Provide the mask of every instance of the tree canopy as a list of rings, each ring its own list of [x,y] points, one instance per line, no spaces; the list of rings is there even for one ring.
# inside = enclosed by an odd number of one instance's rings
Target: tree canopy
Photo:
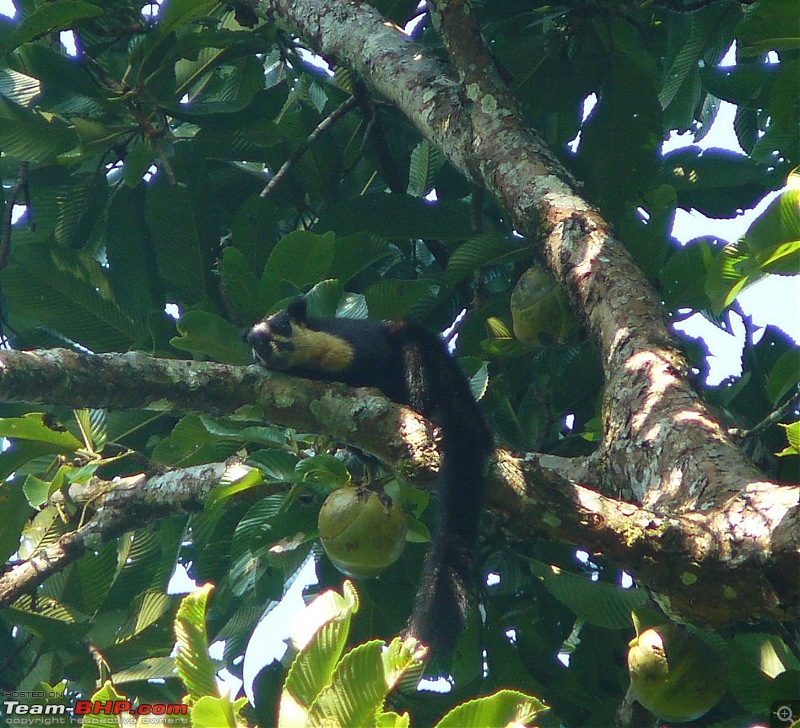
[[[6,718],[37,704],[80,706],[91,699],[190,708],[193,725],[434,725],[451,725],[644,726],[703,714],[704,725],[744,726],[767,721],[776,704],[800,707],[798,345],[774,325],[758,331],[736,296],[764,276],[800,274],[800,112],[798,8],[792,0],[409,1],[213,0],[15,0],[14,18],[0,17],[0,318],[4,347],[0,352],[0,687],[25,705],[0,703]],[[437,434],[431,422],[373,392],[268,373],[256,366],[239,332],[301,294],[314,315],[410,319],[446,336],[493,431],[497,448],[488,471],[473,613],[453,655],[422,661],[418,646],[395,639],[407,621],[435,516]],[[347,583],[319,546],[317,514],[331,490],[363,483],[398,502],[407,516],[407,544],[400,559],[376,578]],[[214,677],[223,669],[240,679],[262,649],[250,636],[280,601],[309,557],[315,562],[318,632],[260,671],[245,695],[220,696]],[[697,313],[725,332],[744,322],[743,374],[710,386],[707,345],[673,328]],[[679,245],[672,232],[678,209],[731,219],[780,191],[738,241],[705,235]],[[724,101],[734,105],[737,151],[700,147]],[[668,677],[637,661],[662,638],[670,660]],[[449,693],[414,689],[422,670],[447,678]],[[203,586],[187,597],[168,588],[177,570]],[[689,131],[695,142],[664,155],[663,141]]]

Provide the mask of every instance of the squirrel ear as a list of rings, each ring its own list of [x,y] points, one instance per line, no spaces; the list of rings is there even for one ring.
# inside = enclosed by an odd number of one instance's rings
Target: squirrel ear
[[[287,310],[290,318],[293,322],[302,324],[305,323],[307,316],[307,301],[303,298],[296,298],[288,305]]]

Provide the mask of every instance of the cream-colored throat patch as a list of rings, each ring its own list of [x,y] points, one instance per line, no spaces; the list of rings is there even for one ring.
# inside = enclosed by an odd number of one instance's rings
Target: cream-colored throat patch
[[[335,335],[310,329],[297,327],[293,330],[292,343],[294,347],[291,358],[291,365],[324,372],[339,372],[348,368],[354,357],[354,350],[350,343]]]

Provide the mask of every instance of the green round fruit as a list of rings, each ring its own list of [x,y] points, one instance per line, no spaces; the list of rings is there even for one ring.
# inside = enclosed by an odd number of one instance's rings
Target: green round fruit
[[[365,489],[341,488],[333,492],[328,496],[319,513],[318,523],[321,544],[333,564],[346,575],[359,578],[376,576],[399,557],[405,547],[407,526],[405,513],[397,503],[387,498],[383,499],[373,492]]]
[[[536,265],[525,271],[518,281],[511,295],[510,304],[514,335],[522,342],[538,346],[550,346],[568,343],[579,339],[580,325],[573,313],[563,289],[543,266]]]
[[[638,702],[660,719],[672,722],[687,722],[699,718],[717,704],[725,692],[727,679],[725,665],[718,653],[699,638],[675,623],[665,623],[646,629],[630,642],[628,665],[633,692]]]

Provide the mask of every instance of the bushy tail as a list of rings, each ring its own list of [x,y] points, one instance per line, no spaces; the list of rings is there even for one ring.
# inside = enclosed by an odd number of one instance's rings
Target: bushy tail
[[[482,446],[481,439],[470,436],[464,441],[465,427],[453,439],[453,433],[444,432],[443,459],[437,490],[438,521],[433,542],[426,558],[421,582],[407,631],[440,654],[450,653],[464,626],[470,603],[469,595],[472,578],[472,559],[478,535],[483,485],[483,470],[489,449]]]
[[[484,467],[493,447],[493,440],[480,408],[471,393],[468,382],[456,361],[449,355],[438,337],[416,330],[411,333],[405,353],[406,372],[422,373],[420,379],[409,385],[410,405],[440,425],[442,432],[442,459],[437,488],[437,506],[438,520],[432,545],[426,558],[421,583],[407,631],[439,653],[450,652],[464,624],[468,610],[473,555],[478,537],[483,491]]]

